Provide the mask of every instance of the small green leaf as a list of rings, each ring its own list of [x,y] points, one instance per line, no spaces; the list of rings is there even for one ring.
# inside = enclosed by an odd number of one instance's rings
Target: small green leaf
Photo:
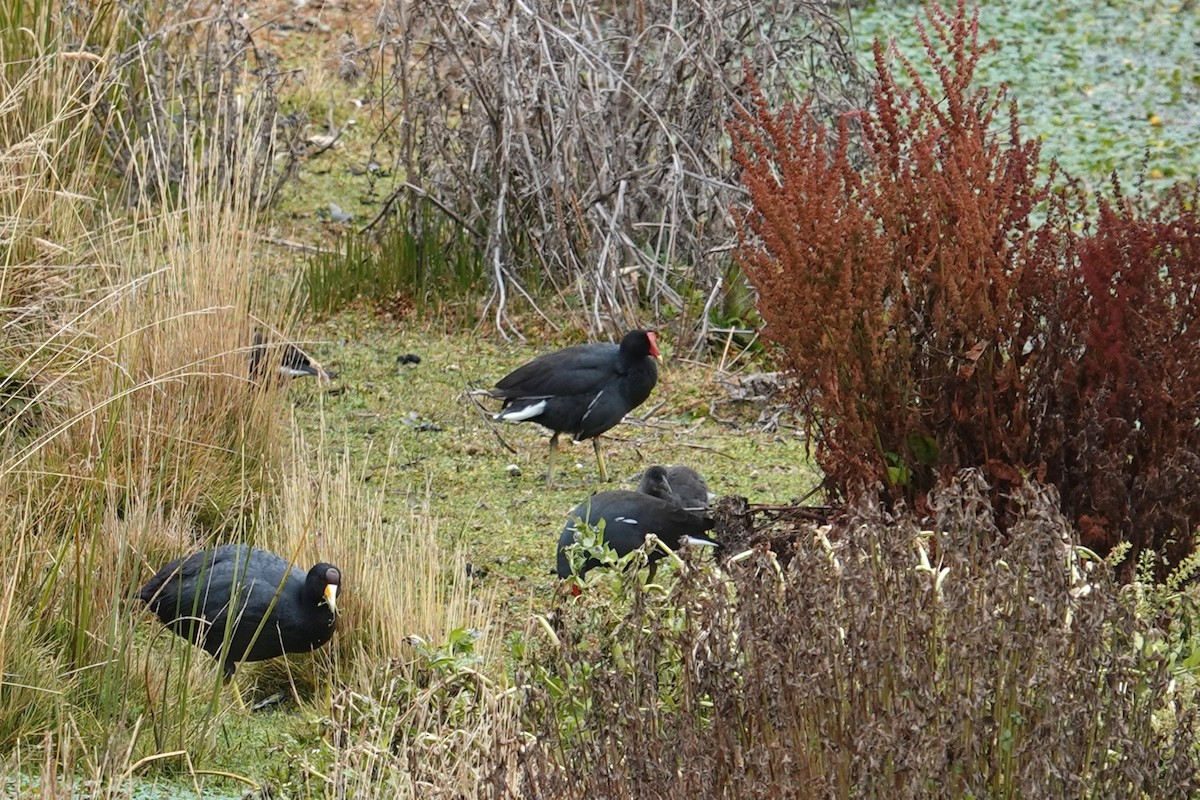
[[[936,466],[940,455],[940,446],[934,438],[918,434],[909,434],[906,438],[906,444],[915,461],[920,465],[930,467]]]

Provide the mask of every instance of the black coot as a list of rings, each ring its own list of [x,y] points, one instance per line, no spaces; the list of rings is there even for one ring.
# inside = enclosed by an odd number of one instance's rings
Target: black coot
[[[286,378],[295,378],[309,376],[314,376],[327,380],[334,378],[336,373],[322,368],[311,360],[309,356],[291,343],[281,345],[269,345],[261,330],[255,330],[252,347],[250,353],[250,375],[253,380],[261,383],[277,375]],[[267,367],[271,359],[270,353],[274,350],[280,351],[278,366],[275,373]]]
[[[598,436],[618,424],[628,413],[646,400],[657,382],[656,359],[659,355],[655,333],[635,329],[625,335],[619,345],[608,343],[583,344],[542,355],[501,379],[489,394],[504,401],[502,410],[495,418],[516,422],[533,421],[552,431],[547,478],[547,485],[552,485],[554,459],[560,434],[566,432],[576,441],[592,438],[602,482],[608,480]]]
[[[687,510],[703,514],[707,514],[712,496],[704,479],[694,470],[685,466],[663,466],[655,465],[646,469],[641,478],[637,491],[660,498]]]
[[[273,553],[245,545],[224,545],[170,562],[139,590],[138,596],[174,632],[200,646],[222,662],[226,677],[232,676],[238,662],[266,660],[290,652],[310,652],[329,641],[335,629],[336,595],[342,578],[339,569],[327,563],[319,563],[306,573]],[[233,629],[227,633],[230,614],[234,617]]]
[[[560,578],[570,578],[572,568],[565,549],[576,541],[577,525],[580,520],[593,527],[604,521],[604,540],[618,555],[623,556],[642,546],[648,534],[654,534],[673,550],[687,544],[718,547],[718,543],[704,535],[715,526],[712,518],[687,511],[668,501],[644,493],[625,491],[612,491],[595,494],[572,511],[560,537],[557,553],[557,573]],[[666,554],[656,548],[647,554],[652,576],[657,562]],[[582,576],[601,563],[595,559],[588,559],[578,573]]]

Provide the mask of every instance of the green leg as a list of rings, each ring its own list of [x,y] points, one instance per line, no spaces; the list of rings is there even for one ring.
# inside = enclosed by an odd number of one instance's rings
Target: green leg
[[[558,445],[558,438],[559,434],[555,432],[550,439],[550,447],[548,463],[547,481],[546,485],[549,489],[553,486],[554,464],[555,457]]]
[[[593,445],[597,460],[601,479],[602,482],[607,482],[608,478],[605,461],[602,453],[599,436],[593,438]]]
[[[238,710],[244,714],[248,713],[248,708],[242,695],[241,687],[238,684],[233,670],[226,670],[223,681],[224,684],[229,687],[235,701],[235,705]]]
[[[235,679],[231,681],[232,685],[233,695],[235,699],[238,710],[243,714],[249,713],[249,709],[245,701],[242,690]]]

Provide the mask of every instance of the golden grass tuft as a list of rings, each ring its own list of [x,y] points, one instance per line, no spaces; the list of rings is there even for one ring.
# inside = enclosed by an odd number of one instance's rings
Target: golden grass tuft
[[[499,644],[491,629],[494,599],[473,589],[461,554],[442,549],[427,499],[417,498],[409,515],[385,521],[381,512],[386,486],[367,488],[347,457],[331,457],[294,435],[287,387],[252,383],[248,374],[249,347],[255,327],[281,340],[291,326],[294,287],[260,266],[254,138],[262,129],[251,105],[244,108],[243,127],[188,130],[182,179],[169,181],[149,149],[130,141],[132,185],[142,187],[132,207],[106,206],[89,131],[99,108],[85,91],[109,65],[105,59],[65,59],[46,52],[20,76],[4,72],[9,103],[0,102],[0,178],[0,224],[9,245],[0,272],[0,298],[9,317],[0,332],[0,529],[17,532],[0,543],[0,557],[10,578],[0,592],[0,764],[41,782],[46,796],[69,792],[83,780],[109,794],[148,774],[186,776],[223,754],[222,735],[255,725],[208,655],[161,627],[135,598],[136,588],[169,559],[226,541],[247,541],[295,559],[303,570],[319,559],[338,564],[345,576],[340,629],[331,647],[239,670],[238,685],[251,700],[265,688],[290,687],[304,718],[329,720],[294,775],[321,796],[350,784],[365,791],[369,774],[413,797],[434,773],[453,776],[452,784],[466,790],[488,762],[492,734],[515,726],[515,709],[499,678],[468,667],[474,701],[464,709],[459,686],[442,684],[412,636],[435,646],[463,628],[482,632],[474,650],[480,662],[495,661]],[[226,148],[232,136],[246,162],[230,173]],[[363,704],[386,712],[363,727]]]
[[[337,455],[329,463],[317,448],[315,462],[306,461],[307,444],[298,439],[296,457],[278,493],[274,513],[255,535],[257,544],[295,558],[304,570],[321,559],[339,566],[344,576],[343,592],[339,595],[340,631],[334,643],[342,666],[341,679],[347,684],[364,690],[373,683],[372,666],[404,657],[410,636],[416,635],[430,641],[442,642],[454,628],[474,628],[486,634],[494,600],[489,594],[479,595],[470,585],[462,553],[448,551],[439,543],[436,520],[429,511],[428,494],[415,499],[409,515],[384,521],[381,512],[388,485],[386,477],[377,488],[361,481],[350,458]],[[491,636],[480,639],[484,647],[491,647]]]

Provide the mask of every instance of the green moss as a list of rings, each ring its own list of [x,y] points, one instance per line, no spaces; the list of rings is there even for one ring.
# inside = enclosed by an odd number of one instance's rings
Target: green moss
[[[726,394],[710,366],[667,361],[651,399],[603,438],[612,483],[600,484],[591,443],[561,443],[555,488],[544,487],[549,435],[537,425],[495,423],[491,418],[497,402],[467,393],[488,387],[528,359],[568,342],[544,341],[508,346],[464,333],[448,334],[426,326],[401,330],[360,317],[343,316],[310,333],[313,340],[328,339],[330,344],[313,348],[323,364],[339,371],[336,383],[325,390],[313,383],[293,383],[298,422],[307,430],[310,447],[348,453],[363,465],[363,481],[385,481],[390,488],[390,513],[399,516],[406,505],[422,503],[428,486],[439,531],[447,543],[462,545],[472,567],[487,571],[484,580],[496,582],[516,613],[525,609],[531,592],[536,605],[550,601],[555,546],[567,513],[592,492],[633,487],[646,465],[683,463],[698,469],[718,495],[743,494],[753,502],[783,503],[806,494],[819,479],[808,458],[801,432],[784,427],[772,432],[723,424],[709,416],[709,402]],[[411,352],[422,357],[419,365],[399,365],[398,357]],[[501,438],[518,452],[505,450]],[[655,409],[644,423],[638,418]]]

